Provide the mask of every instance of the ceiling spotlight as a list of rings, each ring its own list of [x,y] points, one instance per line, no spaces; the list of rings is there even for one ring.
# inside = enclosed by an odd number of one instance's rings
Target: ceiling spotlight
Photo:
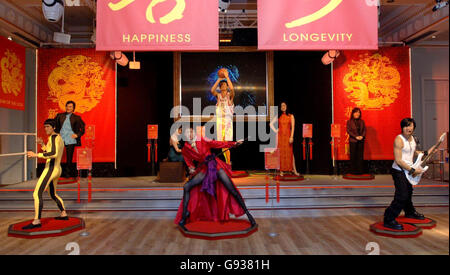
[[[120,51],[111,51],[110,53],[110,57],[118,63],[116,64],[122,65],[120,66],[125,66],[127,65],[129,61],[125,54],[124,54]]]
[[[440,9],[445,7],[445,6],[449,5],[449,2],[448,1],[436,0],[436,4],[433,8],[432,11],[435,12]]]
[[[322,58],[322,62],[324,65],[328,65],[332,63],[338,56],[339,58],[340,52],[339,50],[330,50],[326,52]]]
[[[64,8],[64,4],[63,0],[42,0],[42,8],[44,16],[48,21],[52,22],[56,22],[60,20],[63,14]]]
[[[226,13],[228,8],[229,8],[231,0],[219,0],[219,12],[223,12]]]

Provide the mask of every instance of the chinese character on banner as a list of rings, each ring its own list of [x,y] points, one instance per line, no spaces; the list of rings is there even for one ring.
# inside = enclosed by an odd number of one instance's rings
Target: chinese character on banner
[[[97,0],[97,6],[96,51],[114,51],[118,50],[127,51],[153,51],[157,50],[164,51],[195,50],[218,50],[219,45],[218,2],[210,0],[128,0]]]
[[[378,49],[378,14],[377,5],[368,0],[269,0],[258,0],[257,6],[258,20],[258,49],[265,50],[319,50],[368,49],[373,50]]]

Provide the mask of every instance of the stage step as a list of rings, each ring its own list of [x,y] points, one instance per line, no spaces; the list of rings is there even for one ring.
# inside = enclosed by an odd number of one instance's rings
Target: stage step
[[[270,194],[273,199],[273,207],[278,210],[295,209],[311,209],[353,207],[387,207],[393,199],[394,188],[382,188],[375,186],[348,185],[343,188],[337,188],[331,185],[318,185],[284,186],[280,187],[280,202],[276,202],[275,189],[270,189]],[[112,188],[93,189],[91,202],[87,203],[87,192],[81,192],[82,203],[77,203],[77,192],[64,190],[68,189],[75,190],[75,185],[59,188],[58,194],[63,198],[67,209],[72,210],[106,211],[121,210],[170,211],[177,211],[182,195],[182,188],[145,188],[137,191],[132,188]],[[416,206],[449,206],[449,187],[423,187],[414,189],[413,200]],[[10,191],[0,193],[0,211],[15,210],[33,210],[32,191]],[[246,186],[238,188],[244,198],[249,209],[254,210],[266,210],[272,207],[272,201],[266,202],[264,186]],[[54,202],[49,198],[48,194],[44,194],[44,210],[56,210],[57,208]]]

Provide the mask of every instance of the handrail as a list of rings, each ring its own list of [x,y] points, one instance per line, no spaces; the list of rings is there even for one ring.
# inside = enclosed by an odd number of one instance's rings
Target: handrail
[[[27,161],[27,137],[30,136],[37,136],[37,133],[6,133],[0,132],[0,136],[23,136],[24,138],[24,147],[23,152],[19,153],[0,154],[0,157],[20,156],[24,155],[24,169],[23,171],[24,181],[28,181],[27,168],[28,170]],[[35,151],[37,151],[37,145],[35,145]],[[36,168],[37,166],[37,160],[36,162]]]

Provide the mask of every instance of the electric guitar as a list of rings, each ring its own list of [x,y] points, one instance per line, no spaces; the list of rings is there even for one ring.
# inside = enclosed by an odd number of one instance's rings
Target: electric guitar
[[[418,157],[415,162],[411,167],[415,169],[416,169],[420,168],[423,172],[414,176],[410,174],[409,175],[409,171],[404,170],[406,177],[411,184],[413,185],[417,185],[421,179],[422,175],[430,168],[427,166],[423,167],[437,150],[440,145],[444,140],[447,133],[443,133],[440,137],[438,142],[436,144],[432,152],[429,154],[422,160],[424,153],[419,153]]]

